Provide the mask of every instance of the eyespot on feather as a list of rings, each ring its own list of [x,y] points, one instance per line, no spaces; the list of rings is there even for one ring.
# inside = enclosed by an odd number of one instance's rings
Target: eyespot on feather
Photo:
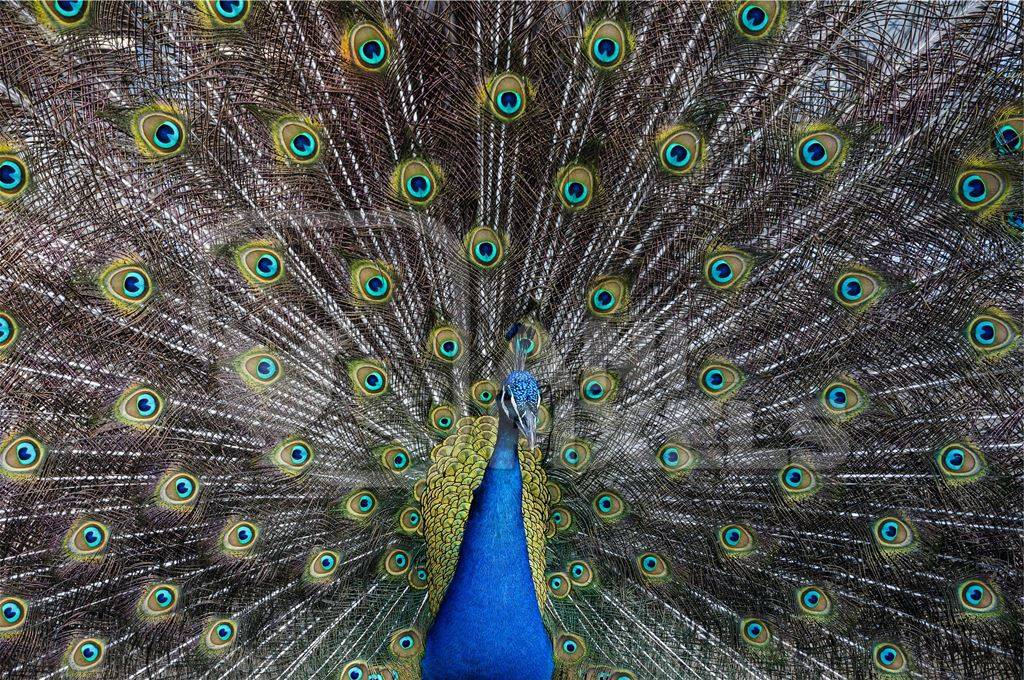
[[[349,32],[347,43],[347,54],[353,63],[361,69],[370,72],[378,72],[385,68],[389,62],[391,51],[391,45],[388,38],[380,27],[370,22],[363,22],[353,26]]]
[[[29,607],[24,599],[10,595],[0,595],[0,639],[16,634],[23,626],[28,616]]]
[[[731,248],[720,247],[711,251],[709,255],[705,257],[703,267],[704,279],[711,288],[722,291],[739,289],[749,276],[752,268],[752,258],[744,252]]]
[[[131,128],[138,150],[144,157],[154,161],[172,158],[182,153],[186,147],[188,131],[184,116],[172,107],[164,105],[155,105],[137,110],[131,117]]]
[[[382,396],[389,391],[389,375],[386,368],[382,362],[370,359],[363,359],[349,362],[347,369],[354,393],[357,397],[374,398]]]
[[[154,284],[148,271],[142,265],[129,260],[120,260],[108,266],[99,276],[99,287],[104,296],[122,312],[130,313],[140,310],[152,296],[154,291]]]
[[[685,127],[676,127],[663,132],[658,136],[656,143],[659,163],[662,170],[671,175],[682,176],[690,173],[699,165],[703,155],[703,139],[696,130]]]
[[[747,0],[738,4],[734,12],[734,23],[741,36],[749,40],[761,40],[771,34],[782,22],[785,16],[785,7],[781,0]]]
[[[89,637],[73,641],[65,654],[65,663],[72,672],[82,672],[94,670],[101,665],[105,657],[106,643],[98,638]]]
[[[228,618],[212,619],[205,627],[202,642],[203,649],[208,652],[223,652],[234,643],[238,629],[237,623],[233,620]]]
[[[173,614],[178,604],[180,591],[177,586],[167,583],[157,583],[146,588],[138,604],[139,614],[145,619],[151,620],[160,619]]]
[[[255,523],[245,520],[229,521],[221,535],[221,547],[226,554],[238,557],[246,557],[250,555],[257,542],[259,535],[259,529]]]
[[[172,470],[164,475],[156,487],[156,499],[159,504],[166,508],[180,511],[187,510],[193,507],[199,496],[200,486],[199,481],[194,475],[178,470]]]
[[[254,241],[237,248],[235,254],[235,262],[240,272],[247,281],[254,286],[261,287],[275,284],[282,280],[285,270],[284,262],[280,253],[270,241]]]
[[[311,120],[295,117],[281,117],[271,124],[272,140],[279,159],[288,164],[296,166],[305,166],[314,164],[319,160],[321,149],[320,135],[315,124]]]
[[[351,264],[350,282],[352,293],[356,300],[373,304],[384,304],[391,300],[396,288],[396,279],[391,267],[385,263],[377,261],[357,260]]]
[[[138,428],[144,428],[153,424],[158,420],[164,409],[164,402],[162,396],[157,392],[149,387],[136,385],[128,388],[119,398],[114,407],[114,414],[117,419],[127,425]]]
[[[31,173],[24,159],[20,155],[0,149],[0,203],[10,203],[23,194],[30,187]]]
[[[48,449],[38,438],[25,433],[9,436],[0,446],[0,471],[10,478],[17,480],[28,479],[38,474],[48,454]]]
[[[212,29],[239,29],[244,27],[244,22],[248,17],[252,8],[252,2],[248,0],[198,0],[197,3],[205,20],[205,24]]]
[[[274,448],[270,454],[271,463],[277,466],[279,470],[287,475],[293,476],[298,475],[305,471],[314,458],[314,449],[310,443],[304,439],[297,437],[290,437]]]
[[[510,123],[522,117],[526,111],[529,97],[527,85],[523,78],[514,73],[508,72],[496,76],[489,81],[486,86],[487,107],[491,114],[500,121],[504,123]]]
[[[557,182],[557,194],[563,206],[567,209],[572,211],[585,209],[591,202],[595,191],[595,178],[593,172],[588,168],[582,165],[570,165],[560,171]]]
[[[614,20],[606,19],[593,24],[584,32],[584,43],[587,56],[593,66],[603,71],[611,71],[619,67],[622,63],[631,46],[631,41],[623,25]]]

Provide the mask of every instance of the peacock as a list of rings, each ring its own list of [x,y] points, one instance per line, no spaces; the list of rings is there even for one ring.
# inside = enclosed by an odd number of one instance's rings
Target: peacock
[[[1024,314],[1024,17],[1020,3],[744,0],[725,2],[332,2],[7,0],[0,16],[0,678],[325,678],[335,680],[622,680],[704,678],[1019,678],[1024,672],[1024,356],[1019,335]]]

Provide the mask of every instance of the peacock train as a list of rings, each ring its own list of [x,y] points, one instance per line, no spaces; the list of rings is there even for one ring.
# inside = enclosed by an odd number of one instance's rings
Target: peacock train
[[[0,679],[677,680],[694,678],[1009,679],[1024,676],[1024,356],[1019,335],[1024,314],[1024,17],[1020,3],[995,0],[494,1],[6,0],[0,7]]]

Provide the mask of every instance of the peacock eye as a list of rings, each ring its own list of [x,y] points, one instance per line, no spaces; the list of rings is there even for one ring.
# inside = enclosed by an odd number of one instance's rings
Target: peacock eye
[[[742,620],[740,627],[743,639],[747,643],[759,647],[766,645],[771,641],[771,632],[767,623],[760,619],[752,618]]]
[[[24,623],[27,617],[28,607],[24,600],[11,596],[0,598],[0,635],[6,635],[14,632],[20,628]]]
[[[405,659],[417,656],[422,652],[422,637],[419,631],[413,628],[407,628],[394,632],[391,637],[390,651],[395,658],[400,659]]]
[[[163,477],[158,486],[156,494],[158,503],[169,508],[179,510],[185,509],[192,505],[198,498],[199,482],[195,476],[184,472],[173,471]]]
[[[589,443],[579,440],[572,440],[563,445],[560,454],[560,460],[566,467],[575,472],[579,472],[586,468],[591,458],[591,447]]]
[[[842,378],[831,383],[822,390],[820,398],[826,412],[831,416],[841,421],[845,421],[851,419],[865,410],[868,405],[868,400],[865,394],[851,378]]]
[[[350,33],[349,47],[357,65],[367,71],[378,71],[386,66],[389,56],[389,43],[380,28],[370,23],[362,23],[353,27]]]
[[[837,133],[830,131],[816,131],[799,139],[795,147],[796,162],[799,168],[807,172],[817,174],[822,173],[840,163],[845,153],[845,146],[843,140]]]
[[[352,661],[345,665],[342,670],[340,676],[341,680],[368,680],[369,668],[365,662],[361,661]]]
[[[661,135],[662,140],[659,146],[659,160],[664,171],[673,175],[684,175],[692,171],[700,158],[702,151],[702,140],[695,131],[683,128],[677,128]]]
[[[831,614],[831,599],[824,589],[814,586],[808,586],[796,590],[796,601],[798,609],[802,614],[818,618],[827,616]]]
[[[45,15],[55,27],[61,30],[82,25],[88,17],[90,6],[89,0],[51,0],[38,3]]]
[[[109,540],[109,532],[106,526],[98,521],[87,520],[74,525],[67,535],[65,544],[72,556],[78,559],[86,559],[97,557],[106,547]]]
[[[341,507],[342,511],[348,518],[360,521],[365,520],[376,512],[378,505],[377,497],[370,491],[366,489],[358,489],[347,496]]]
[[[311,123],[300,119],[290,118],[284,118],[276,121],[273,125],[273,141],[279,157],[286,162],[299,165],[308,165],[317,161],[320,154],[320,140],[317,132]]]
[[[762,38],[772,31],[774,27],[780,23],[783,13],[783,7],[779,0],[749,0],[739,4],[735,11],[735,23],[742,36],[755,40]]]
[[[481,380],[474,383],[471,388],[471,398],[481,407],[485,409],[489,408],[494,402],[500,388],[496,382],[488,380]]]
[[[115,406],[115,416],[126,424],[138,427],[144,427],[156,421],[163,409],[163,399],[157,392],[147,387],[135,386],[128,389],[118,400]]]
[[[994,147],[999,155],[1008,155],[1021,151],[1022,147],[1022,134],[1024,134],[1024,117],[1015,116],[998,121],[995,126],[994,141]]]
[[[592,584],[594,577],[593,571],[588,563],[582,560],[578,560],[569,563],[567,569],[568,575],[573,585],[579,587],[585,587]]]
[[[434,328],[431,332],[428,341],[429,348],[434,357],[446,363],[453,363],[462,355],[463,343],[458,331],[454,327],[445,325]]]
[[[4,472],[15,478],[25,477],[37,473],[47,454],[47,450],[40,440],[28,435],[18,435],[6,440],[0,452],[0,464]]]
[[[1006,224],[1011,233],[1018,236],[1024,233],[1024,211],[1013,210],[1008,212],[1006,216]]]
[[[694,468],[699,461],[698,457],[688,448],[676,442],[671,441],[662,445],[659,449],[656,455],[657,462],[664,471],[670,474],[679,474],[684,473]]]
[[[307,566],[307,575],[309,579],[316,580],[320,580],[328,578],[333,575],[337,568],[339,563],[339,556],[337,552],[330,550],[319,550],[312,553]]]
[[[712,288],[719,290],[728,290],[738,288],[749,277],[751,261],[750,257],[739,250],[724,248],[718,248],[705,258],[703,268],[705,280]]]
[[[978,353],[990,358],[998,358],[1014,347],[1018,341],[1019,335],[1016,327],[1007,315],[999,309],[991,308],[986,310],[971,320],[966,329],[966,334],[972,346]]]
[[[563,632],[556,637],[554,646],[555,654],[559,664],[568,663],[575,663],[583,659],[587,653],[587,648],[585,643],[580,636],[567,632]]]
[[[627,44],[625,31],[619,23],[611,20],[606,20],[598,23],[587,32],[587,54],[593,64],[603,70],[612,70],[619,66],[624,58]]]
[[[408,576],[408,581],[411,587],[418,590],[426,589],[429,581],[428,572],[425,566],[416,566],[409,571]]]
[[[382,262],[361,260],[352,263],[350,283],[353,296],[359,301],[373,303],[384,303],[390,300],[394,292],[395,285],[394,276],[390,267]]]
[[[437,180],[435,171],[428,163],[418,160],[411,160],[400,165],[396,172],[393,180],[397,187],[397,194],[405,201],[413,206],[422,207],[427,206],[435,198]]]
[[[961,205],[970,211],[977,211],[991,205],[1004,196],[1007,188],[1007,180],[999,173],[984,169],[971,169],[960,172],[955,181],[956,198]]]
[[[385,469],[397,474],[407,470],[411,462],[411,457],[408,449],[400,444],[396,443],[392,443],[375,449],[377,458]]]
[[[628,286],[623,278],[611,276],[601,276],[591,282],[587,294],[587,303],[589,312],[598,317],[608,317],[626,311],[628,300]]]
[[[592,507],[600,519],[610,522],[618,520],[625,514],[626,510],[625,504],[619,495],[611,491],[605,490],[597,494],[592,502]]]
[[[487,86],[489,108],[492,114],[503,122],[511,122],[522,116],[525,110],[527,98],[527,90],[526,85],[522,78],[512,73],[505,73],[492,79]]]
[[[864,309],[876,302],[883,290],[883,284],[881,278],[876,274],[865,268],[858,267],[839,274],[834,286],[834,295],[836,300],[846,308],[859,311]]]
[[[740,524],[729,524],[720,528],[718,532],[718,543],[727,556],[741,556],[749,553],[754,550],[756,541],[753,532],[747,527]]]
[[[67,664],[72,671],[87,671],[96,667],[102,662],[105,652],[105,644],[97,638],[85,638],[72,643],[69,647],[66,657]]]
[[[781,469],[778,475],[778,481],[781,489],[790,500],[801,500],[811,495],[817,491],[818,487],[817,475],[808,467],[797,464],[791,464]]]
[[[883,642],[875,645],[873,649],[873,658],[876,668],[883,673],[891,674],[902,673],[907,669],[908,664],[906,655],[902,648],[893,643]]]
[[[962,610],[971,614],[982,614],[994,612],[999,604],[998,596],[990,585],[978,579],[969,579],[957,585],[957,596],[959,604]]]
[[[470,263],[482,270],[489,270],[500,264],[505,254],[505,242],[501,235],[495,230],[489,227],[479,226],[468,232],[464,240],[466,256]]]
[[[101,274],[99,279],[101,291],[111,302],[125,311],[134,311],[140,308],[151,296],[153,292],[152,280],[148,272],[141,265],[119,262],[110,266]]]
[[[636,563],[642,576],[650,581],[660,581],[667,580],[671,577],[669,564],[666,558],[659,554],[651,552],[646,552],[637,556]]]
[[[207,626],[203,638],[203,642],[206,648],[211,651],[222,650],[231,645],[235,638],[237,631],[237,625],[233,620],[227,619],[218,619],[211,621]]]
[[[223,548],[228,554],[242,556],[250,552],[255,545],[259,534],[259,529],[253,522],[243,520],[239,521],[229,522],[222,535],[221,542]]]
[[[247,0],[213,0],[207,3],[215,16],[216,24],[225,26],[236,26],[243,23],[251,8],[251,3]]]
[[[578,165],[564,167],[560,172],[558,180],[558,195],[564,206],[571,210],[583,209],[589,204],[593,194],[594,186],[594,177],[592,172],[584,166]]]
[[[580,382],[580,395],[584,402],[592,404],[601,404],[614,399],[617,389],[617,380],[615,376],[605,371],[595,371],[584,375]]]
[[[455,411],[449,404],[440,404],[431,409],[429,415],[429,422],[431,427],[436,431],[442,434],[447,434],[455,427],[456,417]]]
[[[567,574],[560,572],[556,572],[548,575],[546,581],[548,590],[551,596],[556,599],[562,599],[568,596],[571,591],[571,582]]]
[[[411,562],[411,557],[408,551],[401,549],[396,549],[391,551],[385,559],[385,569],[390,576],[402,576],[409,570]]]
[[[399,515],[399,527],[402,532],[408,535],[421,535],[423,530],[422,523],[422,516],[417,508],[409,506],[403,509]]]
[[[700,371],[698,379],[700,388],[708,395],[722,401],[729,399],[737,392],[742,385],[744,378],[742,371],[733,364],[720,360],[707,362]]]
[[[0,310],[0,353],[14,346],[20,331],[19,327],[13,316]]]
[[[878,548],[885,550],[910,548],[915,543],[915,537],[910,525],[898,518],[890,516],[879,519],[873,525],[873,536]]]
[[[277,382],[282,376],[280,361],[275,355],[266,350],[260,349],[255,349],[238,356],[235,361],[235,369],[247,387],[255,391],[260,391]]]
[[[272,450],[270,454],[270,462],[280,469],[284,474],[292,476],[298,475],[305,471],[314,458],[313,446],[305,440],[297,437],[292,437],[286,439]]]
[[[281,279],[284,273],[284,265],[280,255],[269,243],[261,242],[254,242],[241,247],[236,252],[235,258],[237,266],[244,277],[252,284],[259,286],[276,283]]]
[[[187,134],[184,119],[174,111],[162,108],[151,108],[141,110],[135,114],[133,127],[136,144],[142,154],[153,159],[171,158],[181,152],[184,148]]]
[[[27,167],[22,159],[16,156],[8,154],[0,154],[0,201],[10,201],[20,195],[28,186],[30,175]]]
[[[177,605],[179,593],[179,589],[175,586],[168,584],[156,584],[148,588],[143,595],[139,603],[139,610],[144,617],[151,618],[161,617],[173,612]]]
[[[572,514],[568,509],[562,506],[556,506],[551,510],[550,519],[556,531],[561,532],[570,528],[572,524]]]
[[[385,394],[388,390],[388,374],[384,365],[377,361],[367,359],[354,361],[348,364],[348,374],[353,386],[353,390],[357,397],[376,397]]]
[[[958,484],[976,481],[984,474],[986,466],[985,460],[980,450],[966,442],[955,442],[942,447],[935,456],[935,463],[946,482],[950,484]]]

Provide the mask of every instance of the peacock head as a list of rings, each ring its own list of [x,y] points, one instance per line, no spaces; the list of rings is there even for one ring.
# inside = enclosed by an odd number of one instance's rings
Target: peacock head
[[[535,435],[540,399],[540,390],[537,381],[531,373],[523,369],[517,369],[510,372],[503,383],[501,397],[501,408],[506,418],[516,426],[529,443],[531,450],[535,444]]]

